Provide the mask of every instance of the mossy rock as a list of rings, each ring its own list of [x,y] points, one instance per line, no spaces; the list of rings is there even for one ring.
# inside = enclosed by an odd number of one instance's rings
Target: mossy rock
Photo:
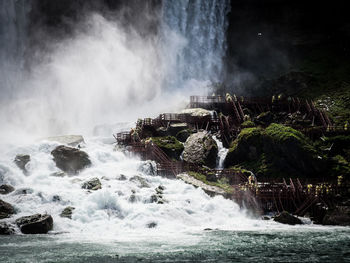
[[[273,123],[265,129],[259,128],[249,128],[243,129],[235,141],[233,142],[225,160],[225,166],[228,167],[235,165],[240,165],[244,168],[251,170],[255,173],[266,176],[279,176],[283,177],[288,176],[295,177],[312,176],[319,175],[323,170],[327,163],[320,159],[316,150],[311,141],[300,132],[289,127]]]
[[[155,144],[165,152],[170,158],[178,160],[180,159],[180,156],[184,148],[183,144],[177,140],[174,136],[166,136],[164,137],[153,137],[152,140]]]
[[[249,120],[246,120],[248,121],[244,121],[241,125],[242,130],[243,129],[247,128],[251,128],[256,127],[255,123],[253,121]]]

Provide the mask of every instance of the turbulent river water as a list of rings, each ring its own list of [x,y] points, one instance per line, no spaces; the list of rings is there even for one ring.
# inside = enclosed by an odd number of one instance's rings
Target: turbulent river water
[[[301,261],[308,262],[329,262],[350,260],[350,228],[315,226],[305,219],[306,224],[302,226],[288,226],[251,217],[248,212],[240,208],[232,201],[219,197],[211,198],[201,190],[178,180],[165,179],[154,174],[154,164],[131,157],[121,151],[114,151],[114,145],[99,138],[89,138],[83,148],[91,157],[92,165],[75,176],[58,177],[53,175],[58,171],[50,153],[59,143],[43,141],[17,146],[8,145],[0,154],[0,183],[9,183],[16,187],[16,191],[1,198],[15,206],[17,213],[14,218],[35,213],[50,213],[54,219],[54,229],[47,235],[19,235],[0,238],[0,253],[3,262],[132,262],[136,261],[147,262],[192,262],[200,261],[211,262],[218,261],[222,262],[241,261],[251,262],[258,261],[263,257],[267,260],[289,262]],[[12,161],[17,153],[30,154],[32,160],[27,164],[28,174],[24,174]],[[94,177],[100,178],[103,189],[91,192],[81,188],[83,182]],[[163,197],[165,204],[150,203],[151,198],[159,185],[164,186]],[[72,219],[64,218],[58,216],[67,205],[75,207]],[[27,189],[27,194],[21,193],[20,189]],[[156,226],[149,229],[150,223]]]

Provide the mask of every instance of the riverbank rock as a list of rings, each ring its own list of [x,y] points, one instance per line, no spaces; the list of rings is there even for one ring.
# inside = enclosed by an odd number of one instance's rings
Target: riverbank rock
[[[36,214],[34,215],[21,217],[16,220],[16,224],[20,229],[22,233],[27,234],[45,234],[53,228],[53,219],[50,215],[44,214],[46,215]]]
[[[227,192],[221,188],[214,186],[208,185],[199,180],[198,180],[195,178],[186,173],[182,173],[177,175],[177,178],[182,180],[186,183],[193,185],[193,186],[202,188],[207,194],[211,196],[222,195],[226,197],[227,196]]]
[[[30,155],[19,154],[17,155],[16,156],[14,160],[15,164],[26,174],[28,172],[26,168],[26,166],[30,161]]]
[[[5,222],[0,222],[0,235],[10,235],[15,234],[15,230],[13,226]]]
[[[72,215],[74,210],[75,210],[75,207],[67,206],[69,207],[64,208],[60,215],[60,217],[62,217],[72,219]]]
[[[74,147],[79,145],[85,142],[83,136],[79,135],[62,135],[64,136],[61,136],[49,137],[45,139],[49,141],[54,141],[59,143],[62,144],[68,145]]]
[[[216,166],[216,160],[218,153],[218,147],[215,141],[208,132],[198,132],[189,136],[184,145],[183,160],[188,163],[200,165],[205,165],[212,168]]]
[[[258,127],[243,129],[238,136],[237,139],[232,142],[224,163],[226,167],[238,165],[245,169],[253,171],[257,176],[284,177],[288,176],[293,177],[302,177],[319,175],[326,171],[326,162],[320,158],[317,151],[314,147],[311,141],[300,132],[292,128],[282,125],[273,123],[265,129]]]
[[[88,154],[78,149],[61,145],[57,147],[50,153],[53,155],[56,166],[65,172],[74,174],[87,167],[91,165],[91,162],[89,158]]]
[[[13,206],[10,204],[0,199],[0,219],[8,218],[9,217],[13,215],[14,213],[15,215],[15,210]]]
[[[350,226],[350,206],[338,206],[333,209],[328,211],[323,219],[322,223],[325,225],[335,225],[346,226]]]
[[[274,221],[284,224],[294,225],[299,224],[303,224],[301,220],[298,218],[292,215],[285,211],[282,212],[274,218]]]
[[[83,183],[82,188],[84,189],[93,190],[97,190],[102,189],[102,185],[100,180],[97,178],[93,178],[88,181]]]
[[[16,189],[10,185],[4,184],[0,186],[0,194],[5,195],[10,193],[14,191]]]
[[[180,158],[180,156],[184,148],[183,144],[178,141],[175,137],[171,136],[166,136],[164,137],[152,137],[152,142],[156,145],[162,150],[163,150],[165,154],[169,157],[173,159],[179,160]]]

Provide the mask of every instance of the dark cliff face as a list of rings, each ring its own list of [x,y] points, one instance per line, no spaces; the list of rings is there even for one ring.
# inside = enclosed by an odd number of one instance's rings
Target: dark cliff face
[[[341,52],[340,56],[349,56],[350,32],[350,18],[346,6],[347,1],[341,0],[327,1],[307,0],[309,1],[293,0],[232,0],[231,5],[231,11],[229,15],[229,25],[227,33],[228,47],[226,60],[227,66],[228,76],[232,76],[244,72],[248,72],[256,78],[256,81],[260,77],[273,77],[286,71],[312,49],[329,46]],[[233,81],[228,78],[228,82]]]
[[[159,16],[158,15],[161,4],[161,0],[145,0],[141,1],[133,0],[103,0],[99,1],[93,0],[62,0],[58,1],[46,0],[33,0],[32,9],[30,16],[30,26],[31,32],[35,32],[36,29],[40,27],[52,35],[57,35],[61,37],[70,33],[73,29],[74,24],[83,19],[87,13],[95,12],[99,12],[109,19],[117,20],[127,26],[137,30],[142,34],[152,34],[156,33],[159,22]]]

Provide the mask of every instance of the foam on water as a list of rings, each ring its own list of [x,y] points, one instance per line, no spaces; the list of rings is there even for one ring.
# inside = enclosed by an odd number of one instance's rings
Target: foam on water
[[[227,230],[252,230],[267,231],[271,229],[295,229],[295,227],[287,226],[270,221],[264,221],[249,217],[246,211],[239,208],[237,204],[220,196],[210,198],[201,188],[196,188],[179,180],[167,179],[155,175],[154,163],[148,161],[144,162],[128,156],[122,152],[113,150],[113,145],[104,143],[99,139],[89,139],[83,149],[89,154],[93,165],[75,176],[56,177],[51,175],[59,171],[54,162],[50,153],[58,144],[54,142],[43,141],[18,147],[6,147],[7,151],[2,151],[0,158],[0,183],[11,183],[17,190],[0,198],[14,205],[18,213],[6,221],[12,221],[16,218],[37,213],[47,213],[52,215],[54,219],[54,232],[63,232],[73,239],[82,238],[90,240],[123,239],[136,239],[141,240],[151,235],[167,237],[171,234],[177,236],[187,233],[202,232],[205,228]],[[29,172],[26,176],[12,161],[17,153],[30,154],[32,160],[26,165]],[[102,183],[102,190],[90,191],[81,188],[83,182],[95,177],[99,178]],[[163,204],[150,203],[150,199],[159,185],[163,185],[165,189],[162,196],[167,201]],[[66,206],[72,206],[76,208],[73,213],[72,220],[58,216]],[[29,189],[33,190],[26,195],[18,193],[18,189]],[[131,202],[130,198],[134,191],[136,202]],[[156,228],[147,228],[150,223],[156,223]],[[303,227],[318,228],[309,223]],[[140,182],[135,176],[139,176],[145,182]],[[141,187],[145,183],[150,187]]]

